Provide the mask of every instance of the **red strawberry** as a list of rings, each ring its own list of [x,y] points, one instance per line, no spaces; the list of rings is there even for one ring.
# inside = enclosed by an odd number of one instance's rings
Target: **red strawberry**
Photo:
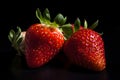
[[[100,34],[95,31],[91,29],[90,28],[94,28],[94,27],[98,22],[97,20],[89,29],[88,27],[87,29],[87,24],[86,20],[85,23],[83,24],[85,24],[83,29],[79,29],[80,25],[79,23],[80,21],[81,20],[77,19],[74,28],[76,32],[73,33],[69,39],[65,42],[64,46],[63,50],[64,48],[64,53],[65,53],[71,62],[73,62],[73,63],[85,68],[96,71],[102,71],[106,66],[106,61],[105,57],[104,44],[103,40]]]
[[[40,23],[37,23],[32,25],[28,28],[26,32],[24,44],[25,48],[25,57],[28,67],[32,68],[36,68],[41,66],[45,64],[51,60],[56,54],[58,54],[62,47],[64,43],[64,36],[62,32],[62,28],[65,28],[67,26],[72,26],[69,24],[65,24],[66,20],[66,16],[65,19],[62,14],[59,14],[55,17],[53,22],[50,21],[50,14],[47,8],[44,11],[43,16],[38,8],[36,11],[36,15],[37,17],[40,21]]]
[[[58,53],[64,42],[64,37],[62,33],[56,28],[50,27],[46,27],[46,25],[37,24],[33,24],[35,25],[29,26],[31,27],[27,30],[25,39],[26,51],[25,49],[26,53],[25,55],[26,55],[27,64],[31,67],[37,67],[42,65],[49,61],[51,59]]]

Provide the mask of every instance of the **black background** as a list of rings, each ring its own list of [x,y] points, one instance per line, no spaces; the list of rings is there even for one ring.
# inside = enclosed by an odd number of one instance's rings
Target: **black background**
[[[120,29],[119,18],[120,18],[119,13],[119,5],[115,2],[93,1],[94,2],[88,1],[82,1],[70,0],[72,1],[58,0],[54,1],[50,0],[42,0],[26,1],[18,0],[14,1],[10,0],[10,1],[5,0],[0,2],[0,35],[1,33],[0,42],[0,71],[3,75],[0,75],[2,77],[8,79],[13,79],[17,80],[26,79],[33,80],[34,78],[40,80],[42,79],[47,80],[57,80],[55,79],[61,80],[59,79],[66,80],[77,80],[81,79],[88,80],[92,79],[93,80],[111,80],[117,78],[119,78],[120,67],[120,63],[119,54],[120,54],[119,49],[120,41],[119,37],[120,37],[119,33]],[[98,74],[99,73],[90,73],[89,71],[85,72],[78,69],[73,69],[67,70],[59,67],[51,67],[49,63],[45,66],[39,69],[35,70],[30,70],[18,68],[15,71],[16,73],[10,71],[11,69],[11,64],[13,60],[14,56],[15,53],[13,47],[12,49],[9,41],[8,40],[8,36],[7,38],[10,29],[16,29],[16,26],[21,26],[22,30],[26,30],[31,24],[39,22],[35,16],[35,12],[36,8],[40,8],[41,12],[42,11],[46,8],[48,8],[50,12],[52,18],[54,18],[56,14],[61,13],[65,16],[67,16],[67,21],[71,23],[73,23],[78,16],[81,20],[81,22],[83,22],[85,18],[87,20],[89,24],[91,24],[98,19],[99,21],[99,26],[95,30],[99,32],[104,32],[103,37],[102,35],[105,45],[106,56],[107,62],[107,66],[106,70]],[[3,77],[4,74],[7,77]],[[55,66],[58,64],[54,63]]]

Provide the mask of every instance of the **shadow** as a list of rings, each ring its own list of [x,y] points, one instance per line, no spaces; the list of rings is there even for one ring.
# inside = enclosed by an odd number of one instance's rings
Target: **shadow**
[[[12,62],[10,69],[11,78],[15,80],[109,80],[108,78],[108,74],[106,70],[105,70],[101,72],[95,72],[97,73],[90,71],[86,70],[79,67],[80,68],[73,66],[71,66],[71,67],[67,69],[62,66],[60,67],[58,67],[56,61],[53,61],[57,59],[55,59],[51,60],[51,62],[41,67],[35,69],[31,69],[27,68],[25,63],[23,62],[25,62],[24,57],[16,56],[15,56],[12,61],[11,64]]]

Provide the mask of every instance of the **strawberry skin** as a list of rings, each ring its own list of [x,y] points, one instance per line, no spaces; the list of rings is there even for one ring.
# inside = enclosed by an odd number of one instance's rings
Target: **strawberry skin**
[[[94,31],[89,29],[83,29],[81,30],[80,30],[73,34],[69,40],[67,40],[64,46],[64,51],[68,57],[72,62],[76,64],[84,67],[90,69],[97,71],[100,71],[104,69],[106,64],[105,60],[104,49],[104,44],[102,39],[100,35]]]
[[[54,28],[45,27],[45,25],[39,24],[35,24],[31,26],[29,26],[31,27],[27,30],[25,40],[26,50],[25,48],[26,55],[25,53],[26,57],[26,58],[28,66],[34,68],[34,67],[38,67],[46,63],[50,60],[58,53],[64,42],[64,37],[60,31],[58,29]]]
[[[64,53],[65,53],[72,63],[76,64],[85,68],[96,71],[102,71],[106,66],[105,52],[104,47],[104,43],[100,34],[91,29],[87,29],[89,28],[85,29],[81,29],[72,34],[70,38],[65,42],[63,49],[64,49]]]

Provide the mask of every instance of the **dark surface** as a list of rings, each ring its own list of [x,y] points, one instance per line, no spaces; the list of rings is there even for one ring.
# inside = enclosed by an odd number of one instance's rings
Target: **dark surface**
[[[27,67],[23,56],[16,56],[14,51],[10,52],[6,54],[10,54],[12,55],[1,55],[0,62],[2,64],[0,68],[0,71],[2,75],[1,74],[1,78],[5,79],[6,80],[13,80],[11,79],[16,80],[82,80],[80,79],[85,80],[110,80],[119,79],[119,65],[112,63],[111,64],[107,63],[107,65],[106,69],[100,72],[94,72],[75,65],[71,65],[71,66],[66,65],[66,56],[65,58],[64,54],[60,53],[53,59],[48,63],[43,66],[40,67],[35,69],[31,69]],[[107,59],[107,61],[114,61],[111,59]],[[3,53],[5,54],[7,53]]]
[[[120,41],[119,37],[120,27],[119,20],[120,16],[118,11],[119,5],[117,5],[117,2],[108,3],[106,4],[105,2],[93,3],[86,4],[86,1],[82,1],[80,4],[78,1],[71,1],[67,2],[60,0],[54,1],[46,0],[32,1],[26,2],[19,0],[13,2],[11,1],[7,1],[3,0],[5,1],[0,2],[0,11],[1,9],[0,16],[0,26],[1,24],[0,33],[1,34],[0,41],[0,70],[1,76],[0,74],[0,79],[9,80],[119,80],[120,72],[120,62],[119,53],[120,53],[119,49]],[[73,65],[70,67],[65,67],[65,62],[60,60],[56,58],[52,60],[47,64],[37,69],[28,69],[26,66],[25,61],[23,56],[23,58],[16,56],[15,55],[16,52],[14,50],[11,46],[10,42],[8,40],[7,36],[10,29],[16,29],[16,26],[21,26],[22,30],[26,30],[31,24],[40,22],[36,19],[35,12],[35,11],[38,6],[42,11],[47,7],[50,11],[52,16],[50,17],[54,17],[59,12],[68,17],[68,21],[72,23],[73,23],[76,18],[78,17],[81,19],[82,23],[85,18],[88,22],[90,24],[99,19],[99,26],[95,30],[99,32],[103,32],[104,33],[102,37],[105,43],[105,52],[107,63],[106,69],[104,71],[100,72],[93,72]],[[115,6],[110,6],[113,5]]]

